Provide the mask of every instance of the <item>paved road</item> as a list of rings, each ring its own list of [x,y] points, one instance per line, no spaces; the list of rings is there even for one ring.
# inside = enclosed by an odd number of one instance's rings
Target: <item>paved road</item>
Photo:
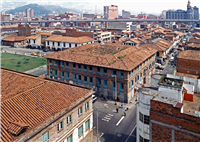
[[[47,73],[47,69],[41,69],[28,73],[30,74],[38,76],[45,75]]]
[[[43,52],[42,50],[36,49],[21,48],[13,48],[9,46],[2,46],[1,44],[1,48],[7,51],[14,52],[12,53],[17,52],[19,53],[22,52],[29,54],[30,54],[34,52],[41,52],[39,53],[44,54],[48,55],[54,53],[54,51]]]
[[[99,125],[98,129],[99,133],[98,132],[99,142],[136,142],[136,107],[135,102],[129,104],[129,110],[127,111],[125,111],[126,113],[126,117],[124,117],[124,108],[119,108],[119,110],[117,114],[116,111],[116,106],[115,104],[114,106],[114,102],[108,102],[100,100],[97,100],[94,104],[93,106],[94,110],[93,114],[94,136],[94,142],[98,141],[95,139],[97,135],[97,107],[100,107],[98,113],[98,127]],[[117,105],[118,106],[121,104],[119,103]],[[122,119],[121,121],[120,123],[120,119]],[[105,107],[106,105],[107,107],[107,108]],[[118,122],[118,126],[117,124]]]

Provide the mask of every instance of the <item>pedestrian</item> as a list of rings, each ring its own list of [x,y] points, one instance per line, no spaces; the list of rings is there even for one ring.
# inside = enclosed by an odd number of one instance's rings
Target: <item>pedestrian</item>
[[[116,111],[118,114],[118,108],[117,106]]]
[[[128,112],[128,106],[127,104],[126,109]]]
[[[121,103],[121,108],[123,108],[123,103]]]
[[[126,117],[126,112],[124,112],[124,117]]]

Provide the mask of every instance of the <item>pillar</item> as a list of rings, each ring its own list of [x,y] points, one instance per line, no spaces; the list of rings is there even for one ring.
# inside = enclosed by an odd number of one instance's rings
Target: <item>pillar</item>
[[[180,31],[180,21],[178,24],[178,28]]]

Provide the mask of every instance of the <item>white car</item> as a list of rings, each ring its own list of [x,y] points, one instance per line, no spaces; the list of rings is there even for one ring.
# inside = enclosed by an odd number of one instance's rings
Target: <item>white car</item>
[[[92,102],[93,104],[96,100],[98,98],[94,95],[92,95]]]

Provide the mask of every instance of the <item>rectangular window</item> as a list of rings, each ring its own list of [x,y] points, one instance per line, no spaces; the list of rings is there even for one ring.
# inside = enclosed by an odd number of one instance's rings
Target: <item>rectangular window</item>
[[[73,142],[73,139],[72,134],[67,138],[67,142]]]
[[[101,68],[99,67],[97,67],[97,74],[101,74]]]
[[[135,77],[135,84],[137,81],[137,77]]]
[[[87,76],[84,76],[84,84],[87,84]]]
[[[90,127],[90,119],[88,119],[85,123],[85,131],[89,129]]]
[[[134,86],[134,80],[132,80],[132,89]]]
[[[52,76],[52,69],[50,69],[50,76]]]
[[[89,85],[93,85],[93,78],[91,77],[89,77]]]
[[[71,48],[71,43],[69,43],[69,47]]]
[[[65,47],[65,41],[63,44],[63,47]]]
[[[64,79],[64,73],[65,72],[61,71],[61,78]]]
[[[48,131],[42,135],[42,142],[45,142],[49,140],[49,131]]]
[[[76,70],[76,63],[73,63],[73,69]]]
[[[67,118],[67,124],[70,124],[72,121],[72,115],[69,115]]]
[[[77,47],[77,44],[75,44],[75,47]]]
[[[53,41],[53,45],[54,47],[54,43]]]
[[[123,71],[119,71],[119,77],[123,79],[124,78],[124,74]]]
[[[142,71],[140,74],[140,78],[142,79]]]
[[[97,78],[97,87],[101,87],[101,79]]]
[[[107,80],[103,80],[103,86],[106,90],[108,87]]]
[[[113,70],[112,73],[112,75],[116,75],[116,70]]]
[[[81,66],[82,65],[78,64],[78,70],[81,71]]]
[[[66,63],[66,67],[68,70],[69,66],[69,63],[67,61]]]
[[[139,113],[139,119],[142,123],[143,121],[143,115],[140,111]]]
[[[137,78],[138,76],[137,81],[139,81],[139,75],[138,74]]]
[[[93,71],[92,70],[92,66],[89,66],[89,72],[92,73]]]
[[[64,68],[64,63],[65,62],[61,61],[61,68]]]
[[[57,70],[54,70],[54,77],[57,77]]]
[[[132,86],[132,82],[130,80],[129,85],[129,91],[130,91]]]
[[[82,83],[81,76],[82,75],[78,75],[78,82],[81,83]]]
[[[84,67],[83,71],[86,72],[87,72],[87,66],[85,64]]]
[[[47,45],[49,45],[49,41],[47,41]]]
[[[57,130],[60,131],[63,127],[63,121],[61,121],[61,122],[57,124]]]
[[[57,62],[58,61],[54,60],[54,66],[57,66]]]
[[[124,92],[124,83],[119,83],[119,86],[120,92]]]
[[[149,142],[149,140],[145,139],[144,138],[144,142]]]
[[[117,90],[117,86],[115,81],[112,82],[112,87],[113,91],[116,91]]]
[[[85,110],[89,109],[89,103],[88,101],[85,105]]]
[[[60,46],[60,42],[58,42],[58,46]]]
[[[130,70],[129,73],[129,79],[132,75],[132,72]]]
[[[144,116],[144,123],[149,125],[149,116],[145,115]]]
[[[81,106],[78,110],[78,115],[81,115],[82,113],[82,108]]]
[[[78,129],[78,137],[82,136],[83,132],[83,125],[81,125]]]
[[[107,77],[107,69],[105,67],[103,70],[103,75],[106,75]]]
[[[52,66],[52,61],[53,60],[49,59],[49,65]]]
[[[66,72],[66,80],[69,80],[69,72]]]
[[[73,81],[77,82],[76,81],[76,74],[73,74]]]

